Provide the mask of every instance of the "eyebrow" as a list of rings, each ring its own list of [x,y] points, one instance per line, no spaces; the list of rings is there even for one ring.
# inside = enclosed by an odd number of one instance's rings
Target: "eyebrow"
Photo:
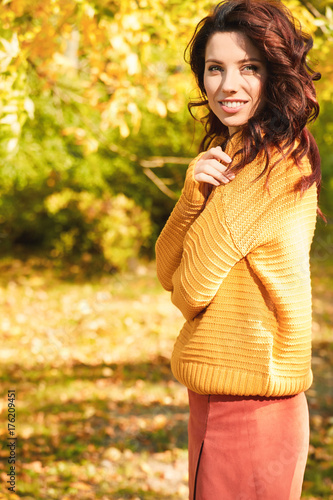
[[[264,62],[260,59],[256,58],[247,58],[249,59],[245,59],[238,61],[238,64],[241,64],[251,62],[257,62],[261,63]],[[222,64],[222,61],[218,61],[217,59],[208,59],[204,62],[208,63],[209,62],[213,62],[217,63]]]

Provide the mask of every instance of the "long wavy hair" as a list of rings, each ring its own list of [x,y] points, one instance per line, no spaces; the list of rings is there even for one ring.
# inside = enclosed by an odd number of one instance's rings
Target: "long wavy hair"
[[[241,129],[243,148],[235,154],[241,153],[239,162],[232,168],[236,171],[255,159],[258,154],[263,152],[265,161],[262,176],[270,168],[274,168],[277,163],[291,154],[299,167],[303,156],[309,156],[312,169],[311,175],[303,176],[296,189],[302,193],[316,182],[319,194],[321,180],[320,157],[317,145],[307,128],[307,123],[315,120],[320,112],[313,81],[320,79],[321,75],[310,68],[307,61],[307,54],[314,44],[311,36],[303,32],[299,23],[285,6],[278,0],[226,0],[219,3],[212,13],[199,22],[185,52],[185,59],[189,53],[188,61],[195,76],[200,93],[199,99],[189,102],[188,106],[193,118],[193,108],[203,107],[208,108],[208,113],[202,118],[205,128],[205,134],[199,149],[204,151],[214,137],[221,136],[227,139],[229,135],[228,129],[209,108],[204,84],[205,54],[207,42],[215,32],[239,32],[245,35],[260,52],[266,65],[268,75],[263,91],[264,103]],[[269,166],[272,152],[277,149],[280,153],[280,160]],[[318,207],[318,214],[323,215]],[[298,141],[297,148],[294,141]]]

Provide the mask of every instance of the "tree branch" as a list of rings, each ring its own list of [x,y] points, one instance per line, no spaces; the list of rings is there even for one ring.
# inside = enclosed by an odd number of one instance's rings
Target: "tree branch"
[[[159,177],[152,171],[148,168],[144,168],[143,170],[145,174],[160,190],[170,198],[173,199],[177,199],[177,197],[175,193],[169,189]]]

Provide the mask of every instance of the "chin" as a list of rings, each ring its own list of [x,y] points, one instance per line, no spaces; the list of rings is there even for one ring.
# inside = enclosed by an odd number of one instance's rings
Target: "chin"
[[[221,121],[226,127],[239,128],[243,127],[247,122],[248,121],[240,121],[224,120],[222,121],[221,119]]]

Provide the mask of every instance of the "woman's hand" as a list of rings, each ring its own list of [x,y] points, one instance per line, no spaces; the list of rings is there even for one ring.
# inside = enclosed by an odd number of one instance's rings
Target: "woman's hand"
[[[235,178],[235,174],[231,172],[226,172],[229,164],[232,160],[227,154],[223,152],[222,148],[218,146],[210,149],[204,154],[201,157],[197,162],[194,171],[194,178],[197,182],[209,184],[213,186],[218,186],[222,184],[226,184]]]

